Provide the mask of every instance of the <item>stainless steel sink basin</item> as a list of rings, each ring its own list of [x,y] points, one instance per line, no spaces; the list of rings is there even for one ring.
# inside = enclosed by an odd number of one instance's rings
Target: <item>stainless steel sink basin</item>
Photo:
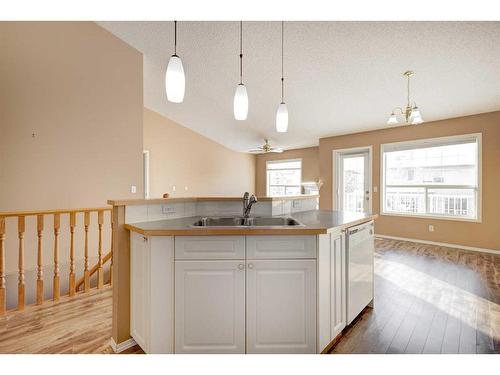
[[[248,218],[238,217],[203,217],[191,225],[191,227],[262,227],[277,227],[300,226],[304,225],[290,217],[252,217]]]

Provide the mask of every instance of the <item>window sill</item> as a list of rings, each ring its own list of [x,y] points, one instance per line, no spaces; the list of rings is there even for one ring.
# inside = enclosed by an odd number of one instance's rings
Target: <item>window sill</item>
[[[384,216],[405,217],[410,218],[427,219],[436,220],[459,221],[462,222],[481,223],[483,223],[482,222],[481,218],[465,218],[448,216],[432,215],[405,214],[404,214],[381,212],[379,215]]]

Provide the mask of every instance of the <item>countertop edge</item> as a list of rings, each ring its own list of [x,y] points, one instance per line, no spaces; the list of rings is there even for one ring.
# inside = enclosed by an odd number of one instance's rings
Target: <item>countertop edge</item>
[[[298,227],[286,228],[246,228],[228,229],[214,228],[210,229],[198,228],[172,229],[161,229],[145,230],[133,225],[133,223],[124,225],[125,229],[135,232],[145,236],[198,236],[221,235],[307,235],[328,234],[338,229],[343,230],[347,228],[371,221],[377,218],[379,214],[375,214],[353,221],[339,226],[319,228]]]

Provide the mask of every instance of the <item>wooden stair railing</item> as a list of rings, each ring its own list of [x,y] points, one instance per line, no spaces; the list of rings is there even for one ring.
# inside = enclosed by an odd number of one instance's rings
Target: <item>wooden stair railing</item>
[[[99,263],[97,263],[88,271],[87,275],[85,275],[79,279],[76,283],[75,291],[78,292],[81,287],[86,283],[86,279],[90,278],[91,276],[99,270]],[[102,265],[106,264],[106,263],[112,259],[112,250],[110,250],[102,259]],[[110,279],[109,284],[111,284],[112,267],[112,263],[111,262],[110,269]],[[88,279],[87,283],[89,283]]]
[[[34,211],[0,212],[0,316],[5,315],[7,311],[6,272],[6,252],[7,218],[17,218],[17,226],[18,248],[17,252],[18,268],[18,297],[17,310],[23,310],[25,306],[25,245],[26,217],[35,216],[37,236],[36,253],[37,258],[36,267],[36,297],[35,304],[39,305],[44,302],[43,248],[44,216],[52,216],[54,241],[53,248],[53,265],[54,269],[53,284],[53,293],[52,300],[57,301],[60,297],[60,251],[69,251],[69,277],[68,296],[73,298],[83,284],[83,294],[90,291],[90,279],[97,271],[97,288],[102,288],[104,284],[104,272],[103,265],[110,261],[110,277],[109,284],[111,285],[113,259],[112,250],[102,257],[104,213],[110,211],[111,249],[113,242],[113,227],[111,211],[111,207],[99,207],[97,208],[67,209]],[[84,245],[84,276],[76,282],[75,249],[75,230],[77,226],[77,217],[83,215]],[[89,228],[91,221],[91,213],[97,213],[98,239],[97,247],[98,253],[98,261],[89,271]],[[59,244],[61,225],[61,215],[69,215],[69,249],[61,249]]]

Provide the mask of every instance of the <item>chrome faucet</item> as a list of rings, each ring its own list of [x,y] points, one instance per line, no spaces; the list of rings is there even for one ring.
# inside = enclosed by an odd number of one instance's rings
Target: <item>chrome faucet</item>
[[[251,194],[253,195],[249,196],[251,195],[247,192],[246,191],[243,197],[243,216],[244,218],[248,218],[249,217],[252,205],[258,201],[255,195]]]

